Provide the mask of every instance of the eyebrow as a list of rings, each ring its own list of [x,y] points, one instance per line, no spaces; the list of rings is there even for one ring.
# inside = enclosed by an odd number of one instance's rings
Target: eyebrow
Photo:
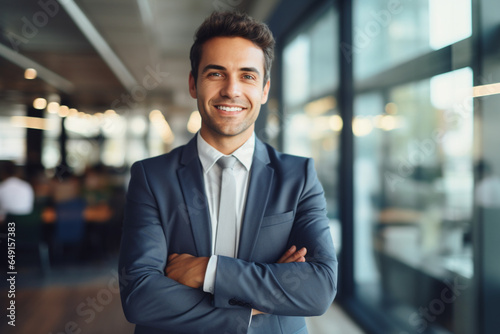
[[[224,67],[219,65],[212,64],[209,64],[203,68],[202,74],[210,70],[221,70],[223,71],[228,70]],[[260,72],[257,68],[253,67],[243,67],[239,69],[239,70],[243,72],[251,72],[255,73],[260,76]]]

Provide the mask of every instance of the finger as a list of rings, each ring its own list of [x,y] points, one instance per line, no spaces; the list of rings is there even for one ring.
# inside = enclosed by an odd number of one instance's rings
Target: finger
[[[295,246],[292,246],[283,254],[277,262],[280,263],[285,262],[288,257],[295,251]]]
[[[305,257],[305,256],[307,253],[307,249],[304,247],[297,251],[293,254],[287,259],[286,259],[285,263],[298,262],[299,259]],[[305,261],[305,258],[304,259]]]
[[[168,255],[168,260],[172,260],[180,255],[176,253],[171,254],[169,257]]]
[[[303,257],[304,255],[304,258],[307,253],[307,249],[308,248],[304,247],[299,250],[299,251],[302,255]]]
[[[172,271],[172,267],[169,265],[167,265],[164,271],[165,271],[166,276],[170,276],[169,275]]]
[[[178,270],[180,265],[178,264],[176,260],[168,262],[166,268],[165,267],[165,272],[167,275],[168,276],[170,275],[177,270]]]
[[[294,245],[292,245],[283,255],[277,262],[278,263],[282,263],[286,262],[289,257],[296,251],[296,246]]]

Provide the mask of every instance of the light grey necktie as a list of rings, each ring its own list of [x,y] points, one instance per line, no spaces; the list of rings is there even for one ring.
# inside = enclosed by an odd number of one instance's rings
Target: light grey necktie
[[[215,255],[221,255],[231,257],[235,257],[236,253],[236,184],[233,172],[233,167],[237,160],[233,155],[228,157],[222,156],[216,163],[221,167],[222,171],[219,204],[219,210],[217,230],[215,244]]]

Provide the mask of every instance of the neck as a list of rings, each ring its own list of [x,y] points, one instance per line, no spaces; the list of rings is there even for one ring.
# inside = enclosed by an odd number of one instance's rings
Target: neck
[[[216,136],[209,131],[204,128],[200,129],[200,134],[205,141],[210,145],[225,155],[230,155],[239,148],[252,136],[253,132],[253,127],[248,129],[244,132],[234,136],[224,136],[217,134]]]

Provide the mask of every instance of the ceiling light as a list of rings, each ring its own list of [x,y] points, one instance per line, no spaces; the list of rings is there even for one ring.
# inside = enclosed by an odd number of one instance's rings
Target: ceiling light
[[[65,0],[58,3],[65,9],[66,13],[70,16],[81,31],[87,38],[87,40],[91,43],[123,85],[130,91],[139,85],[134,77],[98,31],[91,21],[84,12],[74,0]]]
[[[4,44],[0,43],[0,57],[7,59],[22,68],[30,68],[37,67],[37,77],[43,80],[52,86],[63,92],[70,94],[74,90],[74,85],[69,81],[65,79],[53,72],[39,64],[17,52],[9,47],[5,46]]]
[[[58,113],[60,107],[59,103],[55,102],[50,102],[47,106],[47,111],[50,113],[54,113],[52,114]]]
[[[75,117],[78,115],[78,110],[74,108],[70,108],[69,111],[69,112],[68,116]]]
[[[46,99],[42,98],[36,98],[33,102],[33,106],[35,109],[42,110],[46,108],[47,104],[47,103]]]
[[[69,114],[69,107],[65,105],[61,105],[59,109],[58,113],[60,117],[67,117]]]
[[[25,71],[24,75],[25,79],[31,80],[36,78],[37,76],[37,71],[35,69],[31,68],[27,68]]]

